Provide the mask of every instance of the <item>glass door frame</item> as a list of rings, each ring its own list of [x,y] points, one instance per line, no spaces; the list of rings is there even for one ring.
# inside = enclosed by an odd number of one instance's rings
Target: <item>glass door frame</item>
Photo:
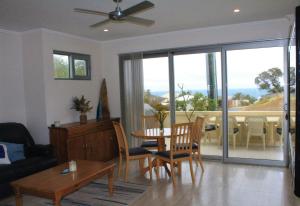
[[[183,54],[204,53],[221,52],[221,64],[222,98],[222,118],[223,120],[228,118],[228,104],[227,71],[226,52],[230,50],[252,49],[259,48],[263,48],[281,46],[284,48],[284,86],[284,105],[288,105],[288,72],[287,60],[288,50],[288,39],[280,39],[278,40],[272,40],[256,41],[240,43],[230,43],[202,46],[165,49],[153,51],[143,51],[143,58],[160,57],[164,56],[169,58],[169,77],[170,101],[171,123],[175,123],[175,107],[176,109],[175,100],[175,85],[174,66],[174,55]],[[203,155],[204,159],[220,160],[224,163],[234,163],[254,165],[277,166],[287,166],[289,161],[288,150],[288,121],[283,118],[283,133],[284,139],[283,160],[276,160],[254,159],[248,158],[228,157],[228,135],[227,131],[228,127],[228,121],[223,121],[223,129],[222,133],[223,139],[223,156],[211,155]],[[123,61],[130,57],[131,54],[119,54],[119,65],[122,65]],[[120,82],[123,82],[122,75],[122,66],[120,66]],[[122,104],[122,88],[121,91],[121,108],[123,111]],[[285,114],[288,112],[286,108],[283,108]]]
[[[169,72],[170,78],[169,76],[170,82],[170,86],[169,84],[170,92],[170,98],[171,118],[171,123],[175,123],[176,113],[175,92],[175,81],[174,60],[174,56],[177,55],[192,54],[211,53],[220,52],[221,56],[221,60],[222,62],[222,49],[219,45],[215,45],[215,46],[199,48],[189,48],[173,51],[175,52],[169,52]],[[212,160],[216,160],[223,161],[223,154],[222,156],[216,155],[203,155],[201,156],[205,159]],[[222,78],[223,70],[223,66],[221,62],[221,72],[222,72],[221,77],[221,83],[223,78],[223,76]],[[221,84],[222,86],[221,93],[223,96],[223,84]],[[224,111],[223,108],[223,104],[222,106],[222,110],[221,111],[223,116]],[[224,150],[222,147],[223,153],[224,155]]]
[[[223,99],[222,104],[223,102],[223,119],[228,120],[228,88],[227,79],[228,75],[227,62],[227,51],[248,49],[263,48],[283,46],[283,54],[284,60],[283,64],[284,90],[284,103],[283,101],[284,109],[283,107],[284,117],[287,113],[288,97],[288,79],[287,74],[288,76],[287,59],[287,52],[288,40],[274,40],[257,42],[241,43],[226,45],[222,47],[222,84],[223,94],[222,92]],[[283,117],[283,138],[284,136],[283,160],[277,160],[257,159],[249,158],[229,157],[228,152],[229,149],[228,144],[228,121],[223,121],[223,163],[234,163],[254,165],[277,166],[288,166],[288,121]]]

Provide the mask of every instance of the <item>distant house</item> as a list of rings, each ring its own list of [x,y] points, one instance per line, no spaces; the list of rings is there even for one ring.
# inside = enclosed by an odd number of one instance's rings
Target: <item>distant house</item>
[[[146,103],[144,103],[144,115],[148,115],[146,116],[150,115],[148,116],[153,115],[153,111],[155,111],[155,109],[150,105]]]

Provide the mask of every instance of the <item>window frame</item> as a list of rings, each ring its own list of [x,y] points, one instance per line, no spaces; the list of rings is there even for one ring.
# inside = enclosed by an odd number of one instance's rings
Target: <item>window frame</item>
[[[87,54],[78,53],[62,51],[57,50],[53,50],[52,57],[52,59],[55,54],[57,55],[61,55],[68,56],[69,73],[69,77],[67,78],[62,78],[54,77],[54,80],[91,80],[91,56]],[[81,60],[85,61],[86,65],[86,76],[81,76],[75,75],[75,60]],[[55,69],[54,66],[53,64],[53,69]]]

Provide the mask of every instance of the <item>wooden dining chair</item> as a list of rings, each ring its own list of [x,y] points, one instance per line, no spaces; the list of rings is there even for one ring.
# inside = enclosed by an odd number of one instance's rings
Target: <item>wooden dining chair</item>
[[[204,117],[200,117],[198,116],[193,124],[192,129],[192,135],[191,133],[193,143],[192,146],[192,151],[195,157],[196,152],[197,154],[196,159],[197,157],[196,164],[198,160],[202,170],[202,172],[204,172],[204,168],[202,158],[200,149],[201,145],[201,140],[204,135],[205,119]]]
[[[150,178],[152,181],[152,162],[151,158],[152,156],[152,152],[147,150],[147,149],[141,147],[129,148],[128,149],[128,144],[127,140],[122,124],[118,122],[113,122],[113,125],[116,133],[119,151],[119,160],[118,175],[121,176],[122,165],[122,161],[123,157],[124,157],[126,161],[125,166],[125,173],[124,180],[127,181],[128,177],[129,161],[134,160],[141,160],[144,161],[147,157],[148,161]],[[140,169],[142,169],[141,166]]]
[[[142,129],[145,130],[147,129],[150,130],[152,129],[155,130],[158,128],[159,128],[159,123],[155,115],[146,115],[148,116],[142,115],[141,120],[142,118]],[[151,150],[157,150],[158,146],[158,144],[157,140],[146,140],[148,141],[144,141],[141,145],[141,147]]]
[[[170,150],[168,151],[161,151],[156,153],[157,162],[156,166],[160,165],[160,161],[162,161],[170,163],[172,181],[175,186],[174,167],[175,163],[177,163],[178,167],[178,173],[181,174],[181,162],[185,160],[189,161],[191,177],[192,177],[192,181],[194,184],[194,179],[195,179],[193,171],[192,162],[192,136],[191,138],[192,123],[183,123],[179,124],[173,124],[171,130],[171,139]],[[156,167],[156,173],[158,177],[158,167],[157,169]]]

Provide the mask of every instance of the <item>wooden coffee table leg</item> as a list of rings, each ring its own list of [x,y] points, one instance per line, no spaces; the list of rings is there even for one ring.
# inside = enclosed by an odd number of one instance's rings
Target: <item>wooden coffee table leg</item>
[[[54,206],[61,206],[60,201],[61,200],[54,200],[53,203]]]
[[[19,188],[15,188],[15,194],[16,202],[16,206],[22,206],[23,204],[22,198],[22,194],[20,192]]]
[[[61,200],[60,199],[56,199],[54,200],[53,201],[53,205],[56,206],[61,206],[61,202],[60,204]]]
[[[112,197],[113,193],[113,178],[114,168],[113,168],[109,171],[108,176],[108,185],[109,193]]]
[[[61,200],[61,197],[60,196],[56,194],[54,200],[53,201],[53,205],[56,206],[61,206],[61,202],[60,204]]]

